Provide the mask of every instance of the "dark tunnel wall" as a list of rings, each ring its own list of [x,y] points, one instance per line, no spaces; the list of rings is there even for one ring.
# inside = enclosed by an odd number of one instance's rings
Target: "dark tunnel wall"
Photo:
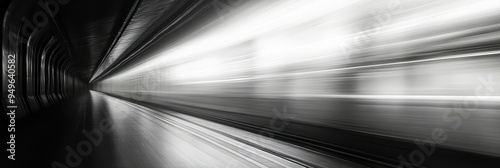
[[[21,119],[44,110],[51,105],[78,94],[86,89],[86,85],[76,68],[69,49],[50,14],[45,11],[39,6],[35,5],[36,1],[29,2],[21,1],[14,1],[10,5],[5,14],[2,32],[2,68],[3,66],[2,77],[4,82],[2,88],[3,95],[2,100],[5,105],[17,105],[16,118]],[[33,3],[33,5],[26,5],[26,3]],[[26,6],[31,6],[31,8],[26,8]]]

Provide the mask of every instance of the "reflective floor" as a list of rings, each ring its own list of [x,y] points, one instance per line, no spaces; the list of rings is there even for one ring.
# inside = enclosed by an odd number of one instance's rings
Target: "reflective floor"
[[[168,110],[157,110],[91,90],[90,92],[70,102],[66,102],[67,106],[61,107],[50,116],[27,126],[20,132],[21,140],[27,140],[31,143],[19,141],[20,160],[30,160],[40,163],[40,167],[184,167],[311,167],[315,166],[328,167],[364,167],[342,159],[327,156],[284,142],[267,138],[256,134],[220,124]],[[34,163],[20,163],[32,165]]]

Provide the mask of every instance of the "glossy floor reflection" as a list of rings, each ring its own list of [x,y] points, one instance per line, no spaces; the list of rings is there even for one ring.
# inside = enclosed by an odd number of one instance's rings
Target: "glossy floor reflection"
[[[308,167],[315,166],[328,167],[332,166],[341,167],[363,167],[348,161],[324,156],[281,141],[264,138],[252,133],[202,119],[171,111],[153,109],[124,100],[106,95],[98,92],[91,91],[65,106],[59,108],[64,110],[54,112],[53,118],[44,118],[46,122],[50,120],[50,124],[37,123],[39,127],[25,127],[22,139],[30,139],[31,144],[34,139],[40,139],[41,144],[24,147],[20,153],[32,150],[31,155],[24,155],[23,158],[39,162],[38,166],[43,167],[219,167]],[[53,130],[44,137],[39,133],[46,129]],[[24,166],[31,163],[19,163]]]

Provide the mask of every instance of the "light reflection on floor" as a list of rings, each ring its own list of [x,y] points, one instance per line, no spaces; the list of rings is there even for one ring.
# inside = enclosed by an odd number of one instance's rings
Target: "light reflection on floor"
[[[91,91],[93,110],[100,109],[92,113],[105,113],[113,123],[114,130],[104,138],[110,138],[113,151],[106,151],[114,154],[117,162],[113,166],[120,167],[217,167],[302,167],[303,166],[269,154],[259,150],[244,144],[238,144],[238,142],[206,130],[202,130],[199,126],[193,125],[173,116],[165,115],[153,111],[148,108],[96,92]],[[105,108],[100,108],[94,107],[105,105]],[[242,151],[242,147],[249,151]],[[159,120],[158,116],[163,117],[163,119]],[[158,113],[156,117],[153,113]]]

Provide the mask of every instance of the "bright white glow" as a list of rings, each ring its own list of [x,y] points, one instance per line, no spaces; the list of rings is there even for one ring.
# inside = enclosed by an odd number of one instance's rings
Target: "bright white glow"
[[[181,82],[188,82],[204,80],[216,78],[224,74],[223,65],[220,59],[215,57],[211,57],[209,58],[205,58],[193,61],[173,68],[171,76],[171,80]]]
[[[260,1],[247,8],[232,10],[222,22],[215,24],[215,26],[204,30],[193,38],[188,39],[169,48],[166,48],[151,60],[134,68],[110,78],[115,79],[134,74],[140,72],[148,67],[159,65],[165,66],[169,64],[173,64],[204,55],[199,54],[204,53],[234,44],[237,44],[272,31],[278,31],[282,29],[298,25],[304,23],[333,12],[337,9],[359,2],[351,0],[338,0],[334,1],[328,0],[317,0],[313,1],[307,0],[301,0],[299,1]]]
[[[437,28],[449,27],[453,25],[463,23],[464,20],[469,20],[475,17],[483,15],[491,15],[499,13],[500,1],[496,0],[488,0],[486,1],[453,1],[453,3],[438,5],[429,5],[424,9],[420,10],[415,13],[409,13],[404,19],[393,21],[395,22],[387,27],[385,32],[392,34],[403,33],[411,31],[431,31],[434,29],[429,29],[430,25]]]

